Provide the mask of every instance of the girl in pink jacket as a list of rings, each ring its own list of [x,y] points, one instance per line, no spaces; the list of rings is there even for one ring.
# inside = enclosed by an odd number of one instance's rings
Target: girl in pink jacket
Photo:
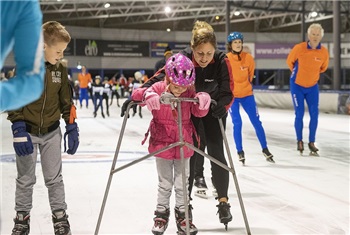
[[[209,94],[202,92],[196,93],[194,88],[195,72],[192,62],[185,55],[179,54],[175,54],[168,59],[165,66],[166,80],[155,83],[143,93],[143,100],[147,107],[152,113],[153,117],[149,129],[151,135],[149,142],[149,152],[151,153],[156,151],[171,144],[179,141],[178,122],[178,115],[176,105],[164,104],[159,101],[163,93],[169,93],[175,97],[184,98],[197,98],[199,103],[189,102],[181,102],[182,122],[183,140],[188,143],[193,144],[192,134],[196,131],[191,121],[191,114],[200,117],[207,115],[211,100]],[[186,147],[183,147],[185,165],[181,166],[180,147],[175,147],[155,155],[159,183],[157,204],[152,232],[154,234],[163,234],[168,226],[170,198],[173,186],[175,190],[175,214],[177,226],[179,234],[185,234],[186,230],[185,210],[185,206],[192,207],[188,204],[184,205],[183,195],[182,170],[185,166],[186,178],[189,178],[189,159],[193,154],[194,151]],[[192,216],[189,212],[190,230],[190,234],[195,235],[198,231],[192,221]],[[186,188],[189,187],[187,182]]]

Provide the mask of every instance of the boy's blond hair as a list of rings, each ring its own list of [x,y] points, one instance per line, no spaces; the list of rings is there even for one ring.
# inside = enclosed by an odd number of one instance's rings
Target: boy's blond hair
[[[59,42],[64,42],[68,44],[70,42],[71,38],[68,32],[63,25],[56,21],[49,21],[45,23],[44,23],[42,27],[43,30],[44,40],[45,43],[50,46],[54,45]]]

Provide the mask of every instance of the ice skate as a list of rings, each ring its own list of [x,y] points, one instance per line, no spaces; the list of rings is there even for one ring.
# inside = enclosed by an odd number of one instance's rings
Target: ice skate
[[[241,151],[239,151],[238,154],[239,161],[241,161],[244,166],[245,164],[245,155],[243,150]]]
[[[14,218],[14,222],[15,224],[13,229],[11,235],[28,235],[30,231],[30,216],[28,212],[17,212],[16,218]]]
[[[216,213],[220,215],[219,216],[220,223],[223,223],[225,225],[225,229],[227,230],[227,226],[228,222],[232,221],[232,216],[230,210],[230,204],[225,202],[221,202],[217,205],[218,209],[218,212]]]
[[[264,148],[262,151],[264,155],[265,156],[267,161],[272,163],[276,163],[275,162],[273,159],[273,155],[269,152],[268,148]]]
[[[304,149],[304,145],[303,141],[299,140],[298,142],[297,140],[297,149],[300,153],[301,157],[303,154]]]
[[[54,228],[54,234],[57,235],[71,235],[70,225],[68,221],[68,216],[65,212],[64,210],[56,210],[58,211],[54,211],[52,215],[52,219]]]
[[[313,156],[317,156],[317,157],[319,156],[318,152],[319,150],[315,147],[314,142],[310,142],[309,144],[308,142],[308,146],[310,150],[310,154],[308,155]]]
[[[152,233],[155,235],[160,235],[164,234],[165,230],[167,229],[169,218],[169,213],[170,215],[169,209],[167,209],[163,212],[157,211],[154,213],[156,217],[152,220],[154,220],[154,225],[152,229]]]
[[[181,212],[178,208],[175,208],[175,216],[177,228],[178,229],[177,234],[180,235],[186,235],[186,224],[185,211]],[[190,235],[194,235],[198,233],[198,229],[196,227],[192,222],[192,207],[193,206],[189,205],[189,229]]]
[[[194,184],[197,189],[195,191],[195,196],[197,196],[201,198],[207,199],[208,197],[207,192],[208,188],[205,181],[205,178],[201,176],[195,178],[195,182]]]

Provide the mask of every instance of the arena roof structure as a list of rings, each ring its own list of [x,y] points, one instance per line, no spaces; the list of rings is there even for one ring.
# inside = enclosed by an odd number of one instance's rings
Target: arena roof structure
[[[246,32],[300,32],[302,23],[304,18],[306,24],[314,22],[321,23],[327,33],[333,32],[333,15],[334,2],[339,3],[340,29],[341,33],[350,33],[350,0],[341,1],[337,0],[329,1],[304,1],[296,0],[290,1],[284,0],[280,1],[270,0],[261,1],[243,0],[218,0],[214,1],[204,0],[163,0],[159,1],[151,0],[59,0],[39,0],[44,17],[44,21],[53,20],[59,21],[67,26],[132,29],[153,30],[191,31],[194,21],[201,20],[206,21],[212,25],[217,32],[224,32],[227,19],[229,15],[230,28],[237,31]],[[170,8],[169,12],[165,13],[166,6]],[[226,9],[230,9],[230,13],[226,15]]]

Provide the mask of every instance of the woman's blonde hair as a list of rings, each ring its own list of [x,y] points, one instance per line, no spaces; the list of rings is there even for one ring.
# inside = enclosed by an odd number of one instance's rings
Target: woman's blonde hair
[[[204,21],[196,21],[192,30],[192,34],[191,45],[192,49],[196,48],[199,45],[205,43],[210,43],[215,49],[217,48],[217,44],[216,37],[214,31],[214,30],[211,25]]]

